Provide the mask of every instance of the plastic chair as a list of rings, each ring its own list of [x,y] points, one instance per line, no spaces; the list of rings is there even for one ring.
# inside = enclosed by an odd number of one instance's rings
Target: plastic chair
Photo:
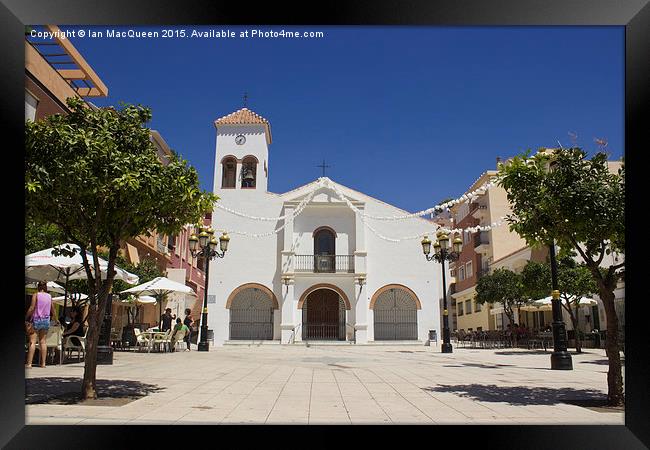
[[[85,359],[85,348],[86,344],[87,328],[84,328],[84,336],[71,336],[73,335],[65,336],[63,343],[63,348],[68,353],[66,358],[70,358],[72,351],[76,351],[78,360],[81,361],[81,353],[83,353]]]
[[[149,345],[149,339],[143,335],[140,329],[138,328],[134,328],[134,334],[136,338],[136,348],[141,351],[143,347],[143,346],[148,347]]]
[[[170,329],[164,334],[153,334],[153,344],[158,346],[159,350],[161,349],[165,351],[171,347],[171,336],[174,331]]]
[[[59,353],[59,364],[62,364],[63,360],[62,330],[60,326],[56,325],[57,326],[50,326],[47,333],[46,338],[46,342],[47,352],[49,353],[50,348],[54,349],[52,356],[52,362],[53,362],[57,349]]]

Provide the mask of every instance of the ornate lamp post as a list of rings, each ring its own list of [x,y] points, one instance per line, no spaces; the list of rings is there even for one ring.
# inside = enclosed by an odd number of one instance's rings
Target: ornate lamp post
[[[446,288],[445,260],[450,261],[454,261],[458,259],[462,250],[462,241],[458,236],[453,240],[451,252],[449,248],[449,237],[443,233],[438,233],[436,242],[434,245],[434,253],[430,256],[432,242],[426,235],[421,242],[424,253],[427,261],[435,261],[440,262],[442,266],[443,294],[443,336],[442,353],[452,353],[453,349],[450,340],[450,335],[447,304]]]
[[[202,314],[200,340],[198,347],[199,351],[209,351],[208,336],[208,325],[207,321],[208,317],[208,309],[207,305],[208,297],[209,265],[211,259],[224,257],[228,248],[229,236],[224,232],[218,241],[214,236],[214,230],[210,228],[206,230],[204,228],[200,233],[198,237],[194,234],[189,238],[189,245],[190,251],[193,257],[203,256],[205,260],[204,273],[205,273],[204,302]],[[219,246],[221,253],[217,250],[217,246]]]
[[[556,254],[554,239],[549,245],[549,251],[551,271],[552,291],[552,310],[553,318],[552,327],[554,350],[551,356],[551,370],[572,370],[572,358],[570,354],[567,350],[567,339],[566,328],[562,317],[562,313],[560,301],[560,294],[558,282]],[[551,173],[557,170],[558,162],[551,153],[550,160],[545,167],[547,173]]]
[[[552,285],[552,310],[553,316],[552,329],[554,346],[554,350],[551,356],[551,369],[556,370],[572,370],[572,358],[570,354],[567,350],[567,341],[566,328],[562,316],[560,301],[560,293],[558,283],[556,255],[554,242],[549,245]]]

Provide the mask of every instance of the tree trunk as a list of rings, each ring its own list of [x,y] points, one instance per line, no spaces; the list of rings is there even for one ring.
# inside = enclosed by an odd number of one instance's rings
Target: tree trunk
[[[95,264],[95,272],[98,278],[94,279],[95,285],[90,290],[89,295],[94,295],[94,302],[91,300],[89,315],[89,327],[87,335],[84,370],[81,393],[84,400],[97,398],[96,377],[98,341],[104,319],[105,309],[107,306],[109,294],[112,289],[112,285],[115,274],[114,269],[115,258],[117,254],[117,246],[112,246],[109,251],[109,257],[107,270],[108,274],[106,280],[101,282],[99,264]],[[95,260],[96,260],[96,253],[92,253]],[[93,246],[96,252],[96,246]]]
[[[576,352],[581,354],[581,342],[579,338],[578,321],[577,316],[578,310],[576,305],[575,313],[571,308],[571,302],[567,299],[563,305],[562,303],[563,308],[568,311],[573,328],[574,334],[574,338],[576,346]]]
[[[580,340],[578,327],[577,320],[573,315],[571,315],[571,319],[574,331],[576,350],[577,353],[581,353],[581,340]]]
[[[99,314],[98,307],[90,306],[89,315],[89,326],[86,345],[84,369],[84,375],[82,385],[82,399],[97,399],[96,382],[97,350],[100,326],[98,324],[98,317],[103,315]]]
[[[606,352],[609,364],[607,377],[608,385],[608,405],[617,406],[624,404],[622,368],[619,350],[618,337],[618,319],[615,308],[615,297],[613,289],[609,289],[603,284],[599,282],[599,296],[603,302],[606,315],[607,328],[606,335]]]
[[[581,332],[578,315],[578,310],[579,306],[580,305],[576,304],[575,311],[572,317],[573,324],[575,336],[576,346],[576,351],[577,353],[581,353],[581,343],[582,345],[581,338]]]

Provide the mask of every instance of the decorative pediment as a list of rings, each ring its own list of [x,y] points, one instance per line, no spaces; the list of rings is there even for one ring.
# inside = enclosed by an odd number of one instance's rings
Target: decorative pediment
[[[331,183],[336,184],[339,190],[353,203],[363,204],[364,200],[353,194],[349,189],[342,185],[335,183],[328,179],[320,179],[316,181],[300,187],[292,191],[282,194],[285,203],[300,203],[308,196],[313,195],[310,203],[327,204],[329,203],[345,205],[345,201],[341,200],[333,188],[327,185]]]

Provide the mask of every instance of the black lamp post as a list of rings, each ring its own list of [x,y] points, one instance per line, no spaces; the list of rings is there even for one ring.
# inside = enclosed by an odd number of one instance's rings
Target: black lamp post
[[[449,237],[445,234],[440,232],[437,236],[437,241],[434,245],[434,253],[430,256],[432,242],[426,235],[421,242],[424,254],[428,262],[434,260],[441,263],[442,267],[443,293],[443,336],[442,353],[452,353],[453,349],[450,340],[450,335],[447,304],[446,288],[445,260],[450,261],[454,261],[458,259],[462,250],[462,241],[458,236],[453,240],[451,252],[449,249]]]
[[[205,260],[205,264],[204,269],[205,273],[204,302],[202,314],[200,340],[198,347],[198,351],[209,351],[208,336],[208,325],[207,321],[208,317],[208,308],[207,304],[208,296],[209,266],[210,260],[216,258],[223,258],[228,248],[229,236],[224,232],[218,241],[214,236],[214,230],[210,228],[207,230],[202,230],[198,237],[194,233],[189,239],[189,245],[190,251],[193,257],[203,256]],[[218,244],[221,250],[221,254],[217,249]]]
[[[566,328],[562,316],[560,300],[560,294],[558,282],[556,254],[555,251],[555,243],[554,241],[549,244],[549,251],[551,271],[552,291],[552,312],[553,316],[552,329],[554,346],[554,350],[551,356],[551,370],[572,370],[572,358],[567,349],[567,341]],[[549,160],[545,166],[546,172],[550,174],[558,169],[559,162],[555,159],[554,152],[551,152]],[[545,153],[547,152],[541,151],[537,153]]]
[[[554,243],[550,243],[549,248],[552,284],[552,311],[553,315],[552,330],[553,334],[554,350],[551,356],[551,369],[556,370],[572,370],[572,358],[570,354],[567,350],[567,341],[566,330],[562,315],[560,300],[560,293],[558,285],[557,266]]]

